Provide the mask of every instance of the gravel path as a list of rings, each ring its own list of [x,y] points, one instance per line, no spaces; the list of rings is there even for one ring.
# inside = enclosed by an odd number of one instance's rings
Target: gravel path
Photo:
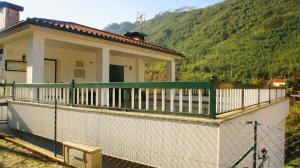
[[[67,167],[55,162],[54,162],[35,154],[25,149],[3,139],[0,139],[0,168],[62,168]]]

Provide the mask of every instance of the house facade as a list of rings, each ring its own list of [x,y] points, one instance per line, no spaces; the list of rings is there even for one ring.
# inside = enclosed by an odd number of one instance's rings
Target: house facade
[[[19,13],[23,11],[23,7],[1,1],[0,6],[2,12],[1,15],[0,45],[2,49],[1,66],[1,80],[6,82],[29,83],[42,83],[47,82],[51,83],[60,82],[69,82],[73,79],[78,82],[144,82],[144,68],[145,62],[158,62],[167,63],[167,81],[175,81],[175,59],[182,57],[182,54],[172,50],[144,42],[136,39],[107,32],[75,23],[41,18],[28,18],[24,21],[20,21]]]

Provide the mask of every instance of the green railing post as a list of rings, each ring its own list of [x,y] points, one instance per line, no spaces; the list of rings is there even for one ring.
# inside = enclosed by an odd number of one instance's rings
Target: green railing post
[[[243,110],[244,106],[244,88],[242,88],[241,101],[241,107]]]
[[[39,104],[39,98],[40,100],[39,95],[39,91],[40,93],[39,86],[37,86],[37,94],[36,92],[37,96],[36,94],[37,101]]]
[[[12,100],[15,100],[15,81],[13,81],[12,86]]]
[[[209,94],[210,98],[209,96],[210,100],[210,106],[209,117],[212,118],[216,118],[216,97],[217,99],[216,94],[216,83],[215,81],[211,81],[210,84],[210,92]]]
[[[249,124],[253,125],[253,145],[250,150],[252,149],[253,153],[253,168],[256,168],[257,166],[257,130],[258,122],[256,121],[246,121],[245,124]],[[250,152],[247,152],[246,155],[243,156],[235,165],[234,163],[234,167],[238,165],[245,157],[243,157],[248,155],[247,154]]]
[[[70,88],[68,89],[70,89],[69,94],[69,104],[73,106],[74,104],[74,92],[75,84],[75,80],[73,79],[70,84]]]
[[[254,129],[253,144],[253,168],[256,168],[257,156],[257,125],[258,125],[257,121],[254,121],[253,125],[254,123]]]

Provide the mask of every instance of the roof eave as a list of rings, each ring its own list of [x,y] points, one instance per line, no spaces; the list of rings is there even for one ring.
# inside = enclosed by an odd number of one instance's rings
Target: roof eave
[[[1,37],[6,34],[17,29],[22,27],[26,25],[27,25],[26,21],[21,21],[17,23],[6,28],[0,30],[0,37]]]
[[[144,46],[137,45],[129,43],[119,40],[95,34],[92,34],[70,29],[67,29],[63,27],[52,26],[48,24],[39,22],[39,23],[33,21],[29,19],[25,20],[27,21],[22,21],[16,24],[4,29],[0,30],[0,37],[8,33],[24,26],[29,24],[32,25],[45,27],[58,30],[64,31],[81,35],[98,38],[105,40],[113,41],[116,42],[124,44],[131,45],[137,47],[148,49],[152,50],[169,54],[179,57],[185,57],[182,53],[174,52],[176,53],[172,52],[164,51],[157,49]]]

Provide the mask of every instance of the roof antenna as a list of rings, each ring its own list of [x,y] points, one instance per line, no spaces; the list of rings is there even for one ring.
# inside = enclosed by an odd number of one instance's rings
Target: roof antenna
[[[137,17],[136,22],[139,22],[141,27],[141,33],[143,33],[143,23],[144,23],[146,19],[145,18],[146,14],[143,12],[137,12]]]

